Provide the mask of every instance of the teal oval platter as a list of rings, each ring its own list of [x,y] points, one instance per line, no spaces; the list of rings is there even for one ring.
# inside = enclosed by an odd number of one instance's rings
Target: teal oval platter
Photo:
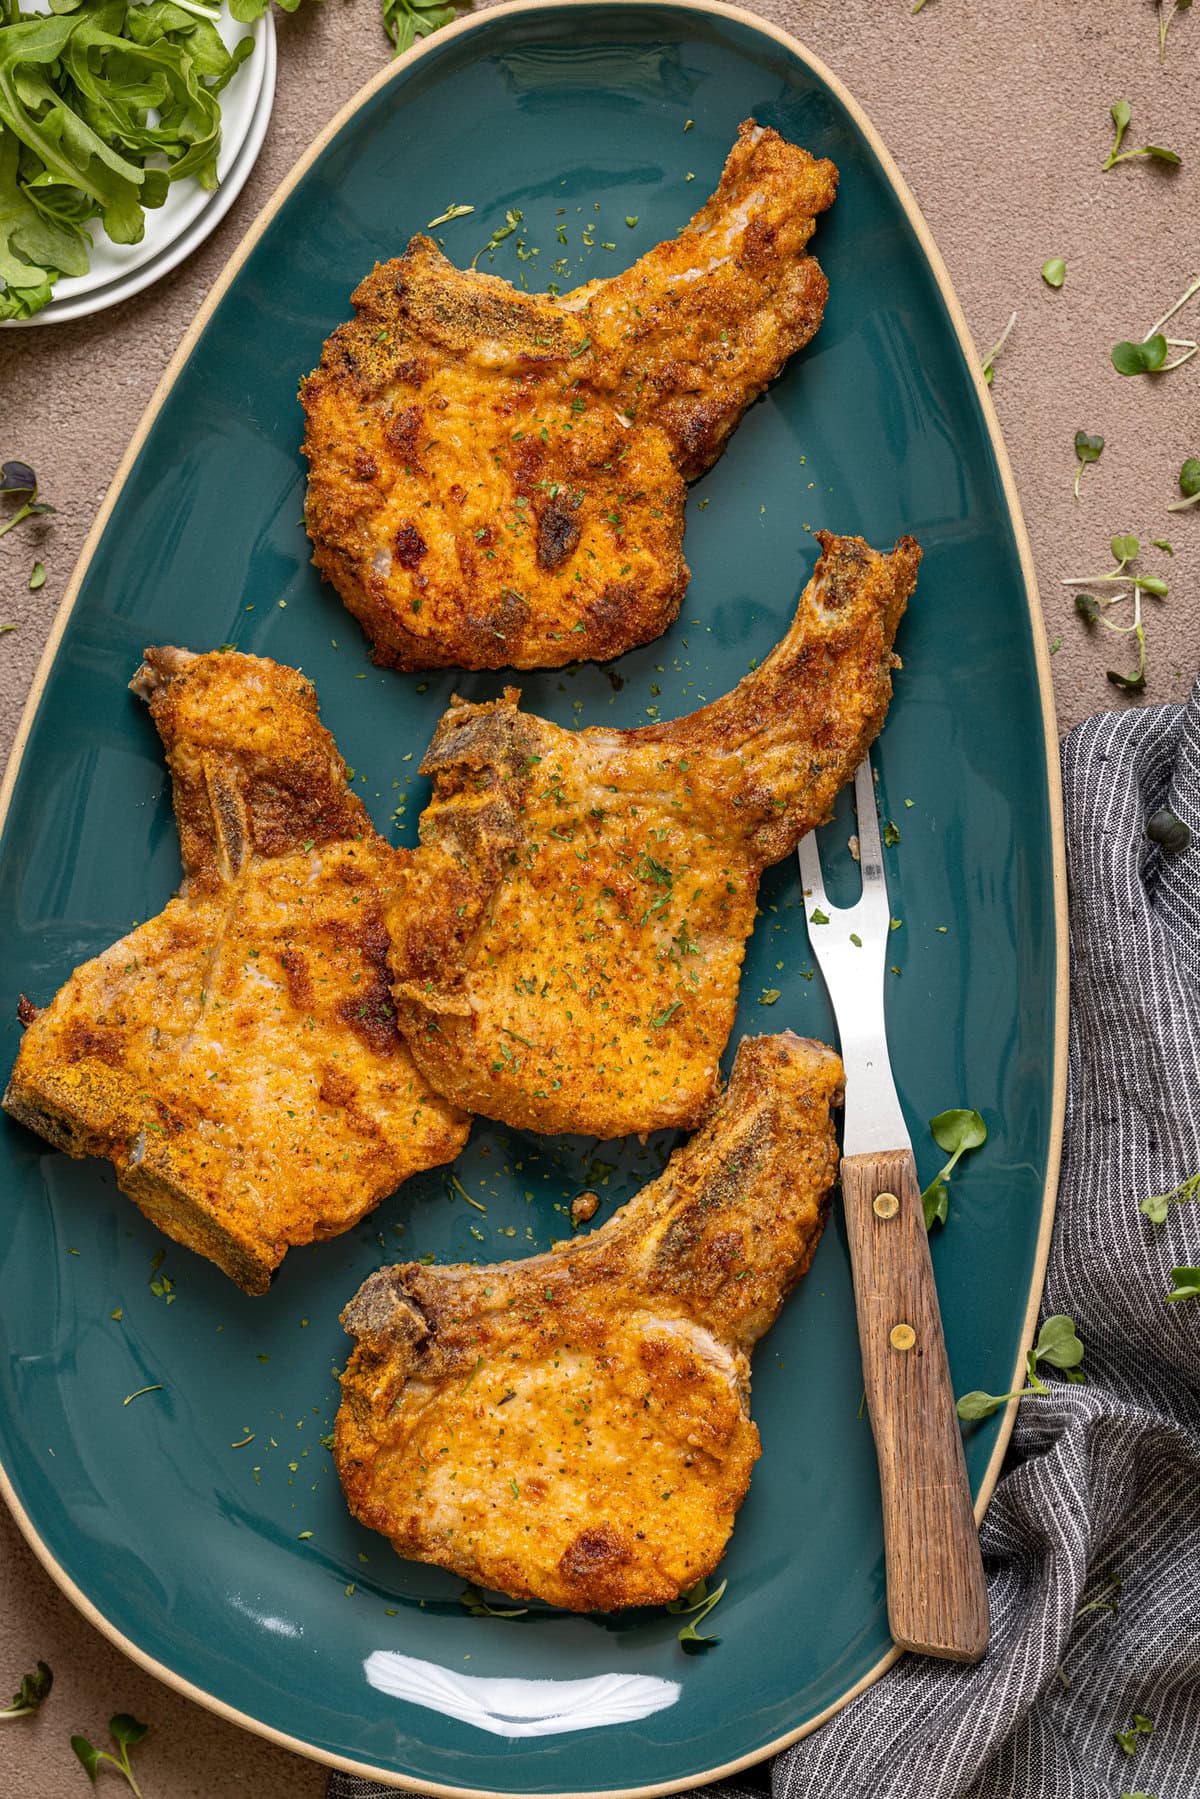
[[[361,276],[456,202],[475,210],[435,230],[463,266],[514,210],[522,219],[479,265],[531,288],[614,273],[685,222],[716,183],[740,121],[750,116],[839,165],[840,194],[813,241],[831,288],[823,328],[750,413],[689,501],[685,552],[694,572],[679,620],[661,639],[610,664],[520,676],[526,706],[566,725],[634,726],[685,712],[724,692],[783,635],[816,557],[814,529],[920,539],[926,559],[898,644],[904,665],[876,756],[881,811],[900,831],[886,858],[894,928],[886,998],[893,1063],[923,1182],[942,1164],[926,1121],[949,1106],[981,1110],[989,1140],[954,1173],[949,1222],[932,1247],[955,1389],[1009,1390],[1036,1312],[1055,1190],[1065,1072],[1065,933],[1056,749],[1040,615],[1011,478],[965,325],[928,232],[872,127],[829,71],[770,25],[722,6],[575,0],[499,8],[438,33],[375,80],[319,141],[251,232],[181,348],[127,457],[77,571],[10,770],[0,869],[0,1041],[11,1064],[18,993],[45,1003],[76,965],[161,908],[181,873],[168,782],[151,721],[125,687],[147,643],[237,647],[303,667],[380,830],[411,844],[427,786],[414,771],[449,695],[494,697],[505,673],[404,676],[372,666],[359,630],[308,562],[297,390]],[[749,1763],[811,1728],[890,1665],[878,1479],[862,1384],[845,1234],[836,1211],[812,1269],[755,1358],[753,1408],[765,1448],[724,1561],[713,1647],[688,1654],[664,1610],[579,1618],[533,1605],[517,1618],[472,1615],[448,1573],[403,1561],[349,1518],[327,1447],[347,1341],[337,1314],[370,1270],[395,1259],[505,1260],[570,1233],[566,1207],[584,1185],[601,1194],[601,1221],[660,1168],[673,1139],[612,1143],[526,1136],[480,1120],[456,1166],[414,1178],[346,1237],[289,1255],[269,1296],[255,1300],[145,1224],[104,1163],[70,1161],[7,1119],[0,1128],[0,1463],[4,1493],[35,1550],[74,1601],[133,1658],[192,1697],[310,1757],[429,1792],[529,1795],[667,1792]],[[794,860],[767,873],[733,1038],[782,1028],[837,1041],[810,956]],[[966,1428],[967,1465],[980,1512],[995,1485],[1011,1416]],[[853,888],[845,811],[821,834],[835,903]]]

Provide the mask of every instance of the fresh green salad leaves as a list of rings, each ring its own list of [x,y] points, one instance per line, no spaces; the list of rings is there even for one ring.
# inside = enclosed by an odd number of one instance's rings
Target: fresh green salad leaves
[[[960,1157],[968,1151],[983,1146],[987,1137],[987,1127],[979,1113],[973,1110],[954,1109],[942,1113],[930,1120],[930,1130],[936,1144],[949,1154],[949,1159],[921,1196],[926,1228],[931,1229],[934,1222],[945,1224],[948,1214],[949,1178]]]
[[[111,1718],[109,1726],[110,1735],[118,1750],[118,1754],[96,1749],[86,1737],[79,1735],[71,1736],[71,1747],[95,1785],[101,1763],[108,1763],[122,1775],[137,1799],[144,1799],[130,1764],[129,1749],[141,1742],[146,1735],[149,1727],[127,1714],[118,1714]]]
[[[1073,1319],[1065,1315],[1054,1315],[1043,1323],[1037,1341],[1027,1354],[1027,1370],[1030,1384],[1015,1392],[997,1396],[976,1390],[963,1395],[957,1402],[956,1410],[960,1419],[971,1421],[981,1420],[991,1416],[1011,1399],[1029,1394],[1045,1395],[1051,1390],[1037,1377],[1038,1362],[1046,1362],[1066,1373],[1068,1380],[1078,1383],[1085,1379],[1080,1366],[1085,1349],[1077,1335]]]
[[[453,20],[456,6],[437,0],[383,0],[383,20],[385,29],[395,45],[395,54],[399,55],[411,47],[417,37],[424,37]]]
[[[210,190],[217,185],[216,161],[221,137],[220,94],[254,47],[249,36],[227,51],[209,8],[166,0],[130,5],[127,0],[57,0],[50,15],[19,13],[0,32],[0,319],[29,317],[48,303],[57,277],[87,272],[91,246],[85,225],[97,219],[114,243],[135,244],[144,236],[145,211],[162,206],[173,182],[192,176]]]
[[[49,1693],[53,1684],[53,1674],[49,1666],[43,1661],[39,1660],[34,1671],[23,1675],[18,1689],[8,1706],[0,1709],[0,1720],[9,1719],[30,1715],[37,1711]]]

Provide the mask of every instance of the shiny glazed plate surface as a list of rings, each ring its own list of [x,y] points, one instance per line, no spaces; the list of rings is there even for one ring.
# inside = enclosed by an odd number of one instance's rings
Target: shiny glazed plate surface
[[[932,1245],[955,1389],[1008,1390],[1040,1284],[1061,1124],[1061,855],[1051,718],[1011,486],[949,294],[917,217],[861,113],[799,49],[747,17],[716,8],[618,1],[502,9],[437,36],[366,93],[284,196],[216,299],[114,495],[44,682],[11,796],[0,857],[0,1036],[6,1068],[17,1050],[16,994],[44,1003],[76,965],[158,910],[179,881],[178,844],[158,738],[126,686],[145,644],[233,645],[303,667],[379,828],[410,843],[427,785],[413,772],[450,693],[494,697],[505,673],[403,676],[371,667],[359,630],[308,564],[297,389],[363,273],[456,201],[476,211],[435,232],[463,265],[515,208],[523,222],[480,266],[533,287],[612,273],[682,225],[714,186],[740,120],[751,115],[840,166],[840,195],[813,242],[832,289],[822,331],[749,415],[689,501],[686,552],[694,575],[676,626],[615,664],[519,677],[528,707],[567,724],[635,725],[685,712],[725,691],[782,636],[816,556],[812,528],[861,533],[880,547],[911,531],[926,549],[918,590],[898,641],[905,665],[877,755],[881,811],[902,833],[887,857],[894,930],[887,1000],[893,1060],[923,1182],[941,1165],[925,1121],[951,1105],[982,1110],[990,1140],[954,1177],[949,1226]],[[692,1783],[791,1739],[877,1671],[889,1652],[877,1475],[862,1386],[844,1233],[836,1210],[811,1272],[755,1358],[753,1408],[765,1448],[723,1565],[716,1647],[689,1656],[663,1611],[581,1619],[534,1606],[516,1620],[469,1616],[454,1577],[401,1560],[348,1517],[326,1448],[347,1344],[336,1315],[369,1271],[393,1259],[504,1260],[567,1234],[574,1192],[595,1186],[603,1218],[659,1169],[671,1144],[533,1138],[480,1121],[456,1167],[416,1177],[345,1238],[290,1254],[269,1297],[253,1300],[145,1224],[105,1164],[70,1162],[6,1119],[0,1129],[0,1475],[10,1503],[50,1569],[97,1622],[163,1679],[308,1754],[428,1788],[493,1793],[615,1793]],[[794,858],[765,876],[734,1037],[786,1028],[830,1039],[832,1016],[809,957]],[[968,1428],[966,1456],[976,1494],[991,1492],[1005,1419]],[[834,903],[849,897],[843,817],[822,834]]]

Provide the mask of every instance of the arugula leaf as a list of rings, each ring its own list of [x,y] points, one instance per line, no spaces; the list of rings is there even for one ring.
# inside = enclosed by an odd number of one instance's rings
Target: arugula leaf
[[[987,1127],[979,1113],[973,1110],[948,1110],[930,1120],[929,1127],[935,1142],[950,1158],[921,1196],[926,1229],[931,1229],[934,1222],[945,1224],[948,1216],[949,1178],[960,1157],[968,1151],[982,1146],[987,1140]]]
[[[454,19],[456,6],[437,0],[383,0],[383,20],[385,29],[393,41],[396,56],[409,49],[418,36],[425,37]]]
[[[19,1686],[8,1707],[0,1709],[0,1720],[30,1715],[37,1711],[49,1693],[53,1684],[53,1673],[46,1662],[39,1660],[35,1670],[22,1676]]]

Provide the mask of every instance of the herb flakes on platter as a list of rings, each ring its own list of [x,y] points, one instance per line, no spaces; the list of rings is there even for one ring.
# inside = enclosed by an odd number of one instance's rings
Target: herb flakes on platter
[[[220,13],[195,1],[155,0],[131,5],[125,0],[57,0],[50,15],[24,13],[10,0],[8,21],[0,30],[0,319],[28,319],[49,303],[58,277],[86,274],[90,260],[89,222],[98,220],[114,244],[137,244],[144,236],[146,210],[163,206],[173,182],[190,177],[215,190],[221,131],[220,94],[254,47],[249,35],[228,51],[215,25]]]

